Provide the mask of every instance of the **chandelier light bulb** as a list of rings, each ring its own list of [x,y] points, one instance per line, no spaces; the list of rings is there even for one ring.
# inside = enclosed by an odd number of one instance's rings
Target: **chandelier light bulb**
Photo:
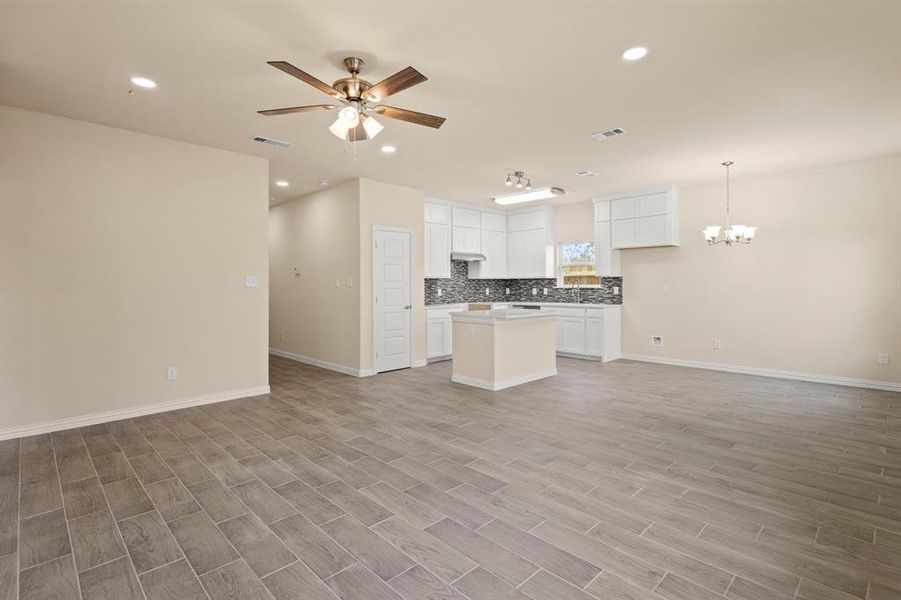
[[[532,190],[531,179],[527,180],[527,183],[525,187],[526,190]]]
[[[347,125],[340,115],[335,122],[329,127],[329,131],[334,135],[340,139],[345,140],[347,136],[348,131],[352,126]]]
[[[510,186],[512,186],[512,180],[509,174],[508,173],[505,183],[505,185],[509,187]]]
[[[516,188],[521,188],[523,187],[523,183],[521,178],[517,178],[516,184]]]
[[[363,120],[362,125],[367,134],[370,140],[380,133],[384,127],[376,120],[372,117],[368,116],[363,116],[362,118]]]
[[[339,118],[348,128],[355,127],[359,121],[359,113],[356,107],[349,105],[339,110]]]

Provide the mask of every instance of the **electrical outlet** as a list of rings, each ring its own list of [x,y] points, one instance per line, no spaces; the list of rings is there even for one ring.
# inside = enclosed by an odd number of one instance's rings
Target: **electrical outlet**
[[[178,379],[178,366],[170,366],[167,370],[167,379],[170,381]]]
[[[878,352],[878,364],[885,365],[889,364],[889,354],[884,352],[880,352],[879,354]]]
[[[619,286],[614,286],[613,288],[613,292],[616,296],[617,295],[620,293],[620,289]]]
[[[651,336],[651,346],[654,347],[663,347],[664,345],[663,337],[659,335],[655,335]]]
[[[245,283],[246,287],[250,288],[254,288],[258,287],[259,282],[257,276],[246,276]]]
[[[532,287],[532,295],[534,296],[538,294],[537,288]]]
[[[722,350],[722,340],[718,339],[714,339],[713,342],[713,346],[714,350]]]
[[[443,291],[441,288],[437,288],[437,296],[440,297],[443,295]]]
[[[286,334],[285,330],[281,330],[280,333],[280,340],[283,342],[287,341],[286,340]]]
[[[347,288],[352,288],[353,286],[353,280],[351,277],[347,277],[346,279],[345,277],[345,284]]]
[[[509,295],[510,293],[510,289],[511,288],[507,287],[505,289],[505,295]]]
[[[543,288],[543,295],[548,295],[548,288],[544,287],[546,288]]]
[[[487,287],[485,289],[485,295],[488,296],[490,295],[490,289],[491,288]]]

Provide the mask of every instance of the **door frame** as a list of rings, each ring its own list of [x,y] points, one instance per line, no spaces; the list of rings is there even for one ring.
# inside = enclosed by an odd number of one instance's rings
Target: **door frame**
[[[412,301],[413,293],[413,254],[415,234],[413,229],[399,227],[373,224],[372,229],[371,248],[372,252],[371,263],[371,296],[372,318],[372,369],[374,374],[379,374],[376,357],[378,342],[379,329],[376,314],[377,309],[375,279],[377,254],[375,246],[377,232],[405,233],[409,236],[410,247],[408,276],[410,283],[410,308],[407,317],[410,335],[410,342],[408,350],[409,368],[413,368],[413,346],[414,334],[412,313],[415,308]]]

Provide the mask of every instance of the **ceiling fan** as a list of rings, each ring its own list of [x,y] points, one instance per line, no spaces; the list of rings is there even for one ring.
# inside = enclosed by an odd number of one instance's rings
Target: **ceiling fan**
[[[285,61],[268,61],[270,65],[301,80],[333,98],[341,104],[319,104],[257,111],[263,115],[269,116],[336,109],[340,107],[338,119],[328,128],[332,133],[341,139],[353,142],[374,138],[384,127],[371,115],[376,114],[438,129],[445,122],[445,118],[401,108],[379,104],[388,97],[427,80],[425,76],[409,66],[374,85],[358,77],[364,66],[364,61],[357,57],[346,57],[343,62],[350,75],[334,82],[331,86]]]

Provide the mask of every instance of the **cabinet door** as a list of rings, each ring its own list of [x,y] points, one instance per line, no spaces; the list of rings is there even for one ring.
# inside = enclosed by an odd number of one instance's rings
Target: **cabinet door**
[[[458,252],[480,252],[480,233],[479,229],[453,226],[453,251]]]
[[[445,205],[427,202],[425,204],[425,220],[426,222],[450,225],[451,217],[451,208]]]
[[[479,278],[486,279],[501,279],[507,277],[507,252],[506,233],[497,231],[487,231],[483,230],[481,233],[481,252],[486,256],[486,260],[480,263]]]
[[[636,234],[638,245],[662,245],[668,243],[667,220],[666,215],[655,215],[642,217],[637,219],[637,229]]]
[[[425,277],[430,278],[450,278],[450,227],[446,225],[427,223],[425,227],[426,249],[426,254]]]
[[[621,259],[619,250],[614,250],[611,235],[611,222],[608,221],[595,223],[596,270],[598,275],[602,277],[609,276],[621,276]]]
[[[443,321],[443,355],[451,355],[453,351],[453,326],[452,319],[448,318]]]
[[[585,322],[585,318],[561,317],[557,317],[557,324],[558,331],[557,342],[557,351],[573,354],[586,354]]]
[[[611,222],[612,242],[612,248],[629,248],[637,245],[637,219],[625,219],[621,220],[615,220]]]
[[[479,210],[456,207],[454,207],[452,213],[453,220],[452,225],[455,227],[464,227],[478,229],[481,227],[481,213]]]
[[[603,318],[588,318],[586,321],[586,353],[591,356],[603,356],[604,352],[604,323]]]
[[[481,230],[485,230],[505,232],[507,230],[506,217],[505,215],[496,213],[482,212],[481,215]]]
[[[508,236],[509,277],[524,278],[542,278],[547,277],[546,258],[546,231],[542,229],[511,232]]]
[[[447,343],[445,337],[444,319],[432,319],[427,322],[427,358],[432,358],[445,355],[444,349]]]

